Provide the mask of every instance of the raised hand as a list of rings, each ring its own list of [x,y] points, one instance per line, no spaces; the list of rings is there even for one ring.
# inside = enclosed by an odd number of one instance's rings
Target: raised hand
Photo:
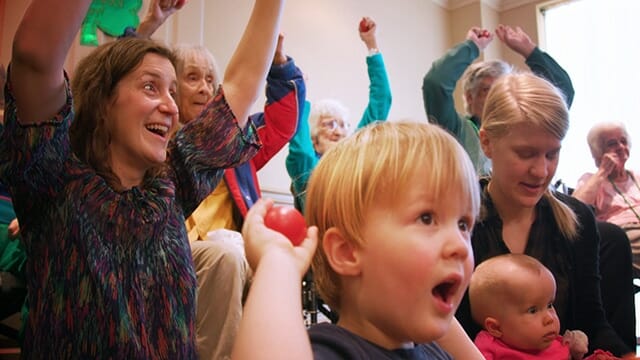
[[[283,49],[284,35],[283,33],[280,33],[277,40],[275,52],[273,61],[273,65],[281,65],[286,63],[287,61],[287,57]]]
[[[364,42],[368,49],[377,49],[377,44],[376,33],[377,27],[376,23],[372,18],[368,17],[363,17],[360,21],[358,25],[358,29],[361,40]]]
[[[471,27],[467,34],[467,39],[473,41],[476,45],[481,52],[490,44],[494,37],[494,35],[489,30],[478,27]]]
[[[517,26],[514,28],[510,26],[500,24],[496,30],[496,34],[503,43],[511,49],[526,58],[532,53],[536,46],[526,32]]]
[[[614,178],[623,173],[624,171],[624,163],[620,159],[617,154],[613,153],[606,153],[601,157],[600,164],[598,170],[599,175],[604,179],[609,178]]]
[[[187,1],[185,0],[152,0],[145,16],[141,22],[137,30],[138,35],[142,37],[149,38],[166,20],[170,16],[185,5]]]

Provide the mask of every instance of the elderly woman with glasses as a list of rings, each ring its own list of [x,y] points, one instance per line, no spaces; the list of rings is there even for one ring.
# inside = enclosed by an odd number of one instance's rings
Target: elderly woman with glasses
[[[291,190],[293,194],[296,207],[300,210],[304,210],[304,206],[307,182],[320,157],[338,142],[348,135],[349,131],[348,112],[347,108],[338,101],[330,98],[316,102],[312,107],[307,101],[296,133],[289,143],[289,153],[286,159],[286,168],[292,180]],[[369,102],[357,127],[361,128],[375,121],[386,121],[391,105],[392,97],[388,78],[382,55],[378,48],[376,36],[377,25],[370,17],[363,17],[359,24],[359,34],[368,51],[368,55],[366,59],[370,83],[369,90]]]

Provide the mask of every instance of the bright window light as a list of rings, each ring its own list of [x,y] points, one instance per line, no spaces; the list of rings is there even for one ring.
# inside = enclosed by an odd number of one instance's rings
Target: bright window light
[[[548,8],[543,11],[545,31],[544,48],[570,75],[575,91],[575,97],[570,113],[570,129],[563,143],[556,179],[561,179],[568,187],[575,187],[579,177],[586,172],[595,172],[596,168],[587,144],[586,135],[593,124],[603,121],[619,121],[624,123],[632,139],[631,157],[627,163],[627,168],[640,170],[640,120],[640,91],[635,87],[640,85],[640,36],[637,25],[637,17],[640,12],[640,0],[581,0],[568,2]]]

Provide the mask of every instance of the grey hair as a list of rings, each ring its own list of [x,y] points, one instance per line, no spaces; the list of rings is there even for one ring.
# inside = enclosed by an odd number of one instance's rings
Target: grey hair
[[[603,133],[613,130],[621,130],[626,138],[628,147],[631,148],[631,140],[624,124],[617,121],[609,121],[596,124],[590,129],[587,135],[587,140],[591,153],[596,165],[599,166],[600,159],[605,152],[605,148],[602,137]]]
[[[317,135],[319,124],[321,119],[327,117],[333,117],[338,119],[342,119],[345,123],[348,123],[349,110],[340,102],[334,99],[324,99],[313,103],[309,117],[310,134],[313,139]]]
[[[176,66],[177,75],[180,76],[184,71],[184,66],[189,60],[198,59],[204,59],[207,63],[214,76],[214,91],[218,88],[222,80],[220,74],[219,68],[213,54],[205,47],[200,45],[186,44],[175,46],[174,53],[177,59]]]
[[[489,77],[495,79],[499,77],[510,73],[513,71],[513,67],[509,64],[501,60],[491,60],[489,61],[483,61],[477,62],[469,66],[462,75],[462,85],[464,105],[465,110],[470,116],[471,114],[470,104],[468,104],[466,97],[467,92],[470,92],[474,94],[477,92],[477,88],[481,80]]]

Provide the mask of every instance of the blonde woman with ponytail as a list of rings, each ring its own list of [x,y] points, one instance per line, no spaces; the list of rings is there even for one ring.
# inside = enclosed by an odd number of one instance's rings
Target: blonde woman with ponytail
[[[479,133],[482,149],[493,165],[491,177],[481,179],[482,195],[482,209],[472,237],[476,266],[488,258],[507,253],[522,253],[536,258],[552,271],[557,284],[557,294],[554,304],[563,329],[579,329],[588,334],[590,349],[605,349],[619,356],[635,356],[607,322],[600,295],[600,276],[598,268],[599,240],[595,219],[588,207],[570,196],[549,191],[549,186],[557,168],[562,141],[569,127],[568,109],[562,93],[548,81],[529,73],[515,73],[496,79],[487,97]],[[468,298],[466,294],[456,316],[472,339],[480,329],[470,316]]]

